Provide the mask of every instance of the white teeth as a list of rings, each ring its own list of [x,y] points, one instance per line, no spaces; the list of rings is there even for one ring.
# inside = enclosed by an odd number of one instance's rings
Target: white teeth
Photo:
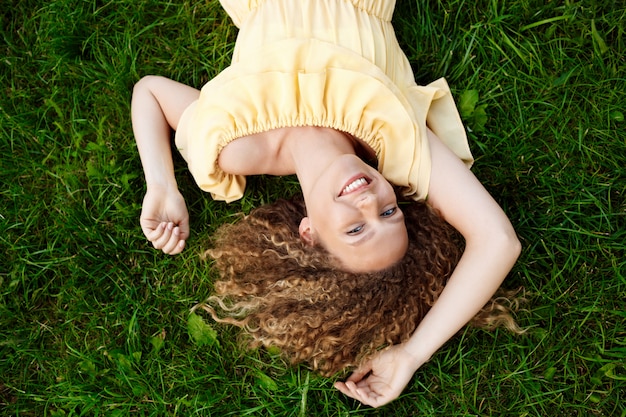
[[[367,180],[365,178],[361,177],[361,178],[357,179],[351,183],[343,189],[342,194],[346,194],[351,192],[360,187],[368,184]]]

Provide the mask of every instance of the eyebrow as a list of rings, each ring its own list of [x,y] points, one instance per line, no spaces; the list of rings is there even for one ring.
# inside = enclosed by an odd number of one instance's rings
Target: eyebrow
[[[359,246],[370,240],[375,234],[375,233],[376,232],[370,231],[358,239],[354,241],[347,243],[351,246]],[[405,221],[404,220],[404,216],[392,216],[388,221],[388,223],[393,224],[397,223]]]

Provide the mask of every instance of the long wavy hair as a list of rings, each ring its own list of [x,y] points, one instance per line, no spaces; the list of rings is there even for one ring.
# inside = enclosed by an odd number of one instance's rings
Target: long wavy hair
[[[357,366],[378,350],[407,340],[437,299],[458,262],[463,248],[462,239],[436,212],[423,202],[406,202],[401,204],[409,236],[408,250],[402,260],[385,270],[373,273],[353,273],[339,270],[333,257],[321,247],[311,247],[302,241],[298,232],[298,224],[307,211],[301,199],[279,201],[256,209],[236,223],[222,226],[214,237],[213,248],[206,252],[221,276],[215,284],[215,294],[195,308],[203,308],[218,322],[232,324],[243,328],[249,347],[277,347],[293,364],[304,362],[323,375],[331,375],[345,368]],[[502,325],[514,331],[520,331],[510,314],[511,302],[508,297],[494,297],[472,322],[477,325],[489,328]]]

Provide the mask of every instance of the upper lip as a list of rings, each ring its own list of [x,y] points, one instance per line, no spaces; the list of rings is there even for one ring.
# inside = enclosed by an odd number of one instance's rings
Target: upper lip
[[[347,194],[363,189],[367,187],[371,184],[371,179],[365,175],[361,174],[358,174],[349,179],[343,186],[340,191],[338,195],[340,197]],[[344,193],[344,190],[350,185],[359,179],[363,179],[368,183],[349,191]]]

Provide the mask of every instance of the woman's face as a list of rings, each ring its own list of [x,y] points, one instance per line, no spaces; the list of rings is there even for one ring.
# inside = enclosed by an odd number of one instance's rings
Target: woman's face
[[[365,163],[355,155],[346,154],[336,158],[316,180],[305,199],[308,217],[302,220],[300,231],[304,239],[321,245],[340,261],[343,267],[354,272],[366,272],[380,270],[392,265],[404,256],[408,245],[408,238],[403,214],[398,207],[396,197],[392,187],[378,171]]]

